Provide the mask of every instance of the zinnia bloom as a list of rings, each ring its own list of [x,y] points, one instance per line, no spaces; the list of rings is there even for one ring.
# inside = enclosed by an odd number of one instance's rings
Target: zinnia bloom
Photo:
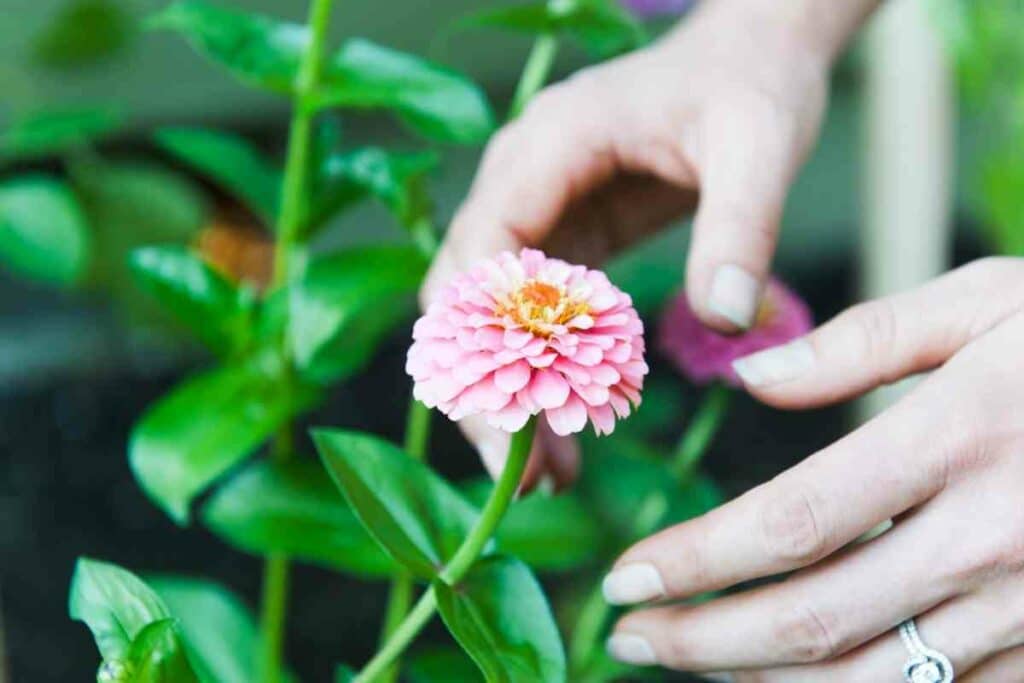
[[[686,12],[697,0],[622,0],[623,6],[633,14],[642,19],[646,19],[661,16],[677,16]]]
[[[662,317],[659,332],[659,349],[670,358],[683,374],[695,383],[704,384],[719,379],[738,387],[741,383],[732,366],[733,361],[758,351],[786,343],[807,333],[813,324],[810,312],[804,301],[779,281],[773,278],[767,283],[754,325],[747,332],[736,335],[723,335],[705,326],[697,317],[691,308],[685,294],[681,293],[670,302]]]
[[[604,273],[548,257],[538,250],[523,249],[518,256],[506,252],[480,263],[468,273],[457,276],[439,295],[413,327],[414,342],[408,353],[407,370],[414,380],[414,396],[429,407],[436,407],[455,421],[479,413],[493,426],[511,433],[520,430],[531,416],[543,413],[555,434],[566,435],[581,431],[589,419],[598,435],[612,433],[617,417],[625,418],[641,399],[640,392],[648,367],[644,360],[643,326],[629,296],[612,285]]]

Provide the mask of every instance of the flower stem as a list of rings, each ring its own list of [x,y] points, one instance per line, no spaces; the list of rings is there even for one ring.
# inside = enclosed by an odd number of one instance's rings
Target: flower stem
[[[679,443],[669,464],[669,468],[678,487],[682,487],[689,483],[726,415],[730,393],[724,384],[715,384],[705,394]],[[606,602],[599,584],[586,599],[578,617],[569,649],[569,659],[571,670],[580,678],[598,645],[613,608]],[[664,521],[670,504],[664,491],[653,491],[640,503],[634,528],[634,540],[644,537],[656,530]]]
[[[305,104],[305,98],[317,87],[324,59],[324,44],[333,0],[312,0],[308,16],[310,40],[300,65],[296,83],[296,95],[290,124],[287,153],[281,191],[281,205],[278,213],[273,285],[279,288],[287,283],[289,266],[295,244],[299,238],[306,210],[308,181],[307,172],[314,112]],[[265,558],[261,604],[261,637],[260,680],[264,683],[279,683],[282,666],[289,585],[289,559],[285,554],[273,553]],[[290,459],[294,449],[291,423],[285,423],[274,442],[273,456],[280,461]],[[290,368],[286,371],[283,391],[290,392]],[[282,356],[288,357],[286,337],[281,336]]]
[[[509,114],[509,119],[514,119],[520,115],[528,102],[545,84],[550,73],[558,48],[558,40],[556,36],[548,32],[537,37],[533,45],[515,92]]]
[[[491,538],[508,508],[517,490],[526,466],[536,427],[536,419],[532,417],[525,427],[512,437],[505,466],[475,525],[437,578],[448,585],[455,585],[462,579],[476,561]],[[378,679],[402,653],[429,620],[436,609],[436,597],[431,587],[422,596],[385,644],[356,677],[352,683],[369,683]]]
[[[394,635],[402,624],[409,610],[413,595],[413,579],[409,571],[401,570],[392,578],[388,603],[381,639],[382,647]],[[424,459],[430,432],[430,410],[421,402],[411,398],[409,407],[405,435],[405,450],[410,457],[420,462]],[[397,680],[399,667],[396,661],[379,677],[383,683],[391,683]]]

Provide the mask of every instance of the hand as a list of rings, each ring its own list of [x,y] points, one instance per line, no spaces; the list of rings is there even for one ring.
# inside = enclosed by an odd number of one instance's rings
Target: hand
[[[422,299],[429,301],[437,288],[482,257],[530,245],[575,262],[593,265],[693,208],[700,192],[687,271],[687,291],[701,317],[717,328],[734,329],[750,325],[775,247],[779,221],[788,187],[816,136],[825,101],[828,56],[761,13],[736,8],[737,3],[707,3],[673,35],[650,48],[585,71],[540,93],[521,117],[498,133],[487,149],[471,191],[454,220],[425,285]],[[484,424],[466,421],[465,429],[492,470],[500,468],[506,442]],[[550,468],[560,478],[575,471],[571,462]]]
[[[1024,350],[1024,259],[986,259],[953,272],[916,291],[854,307],[802,340],[740,360],[737,367],[754,396],[777,407],[804,408],[845,399],[911,374],[938,368],[908,396],[862,427],[783,474],[709,514],[660,532],[627,550],[605,582],[606,597],[617,603],[691,596],[786,572],[796,572],[786,581],[727,595],[698,606],[664,606],[632,612],[618,623],[608,647],[619,659],[695,671],[738,671],[736,682],[851,682],[900,681],[907,654],[893,629],[915,615],[924,643],[951,657],[958,681],[1018,681],[1024,668]],[[892,517],[895,527],[871,541],[855,544],[859,536]]]

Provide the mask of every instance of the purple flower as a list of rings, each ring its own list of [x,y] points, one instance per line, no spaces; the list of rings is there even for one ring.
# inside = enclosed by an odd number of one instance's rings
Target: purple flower
[[[705,384],[715,380],[723,380],[732,386],[740,386],[741,382],[732,367],[732,361],[758,351],[786,343],[807,333],[813,326],[811,314],[805,302],[792,291],[773,277],[767,283],[758,315],[751,329],[740,335],[724,335],[707,328],[696,316],[690,306],[684,292],[677,295],[669,304],[663,314],[660,324],[658,344],[661,351],[670,358],[682,373],[694,383]]]
[[[624,7],[637,17],[643,19],[648,19],[661,16],[676,16],[684,14],[697,0],[621,0]]]

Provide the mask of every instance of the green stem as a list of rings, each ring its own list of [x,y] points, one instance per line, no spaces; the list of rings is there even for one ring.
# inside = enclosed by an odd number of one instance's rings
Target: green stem
[[[546,33],[537,37],[532,47],[517,87],[509,113],[509,119],[514,119],[520,115],[528,102],[545,84],[550,73],[558,48],[558,40],[556,35]]]
[[[475,525],[452,558],[438,576],[438,580],[450,585],[455,585],[464,577],[490,540],[514,497],[526,466],[536,426],[536,418],[531,418],[527,425],[512,437],[505,466]],[[385,644],[356,677],[352,683],[367,683],[378,680],[408,646],[432,616],[436,608],[436,599],[432,588],[427,590]]]
[[[312,37],[300,65],[296,85],[297,90],[290,124],[287,153],[281,192],[281,204],[278,217],[273,284],[278,288],[287,282],[293,248],[301,232],[307,198],[307,173],[314,113],[304,102],[317,86],[324,61],[324,44],[333,0],[311,0],[307,22]],[[289,586],[289,559],[285,554],[271,553],[265,559],[261,607],[261,640],[260,673],[262,683],[278,683],[282,667]],[[291,423],[285,423],[275,440],[273,454],[280,462],[291,458],[294,447]],[[286,340],[281,338],[283,357],[288,358]],[[290,380],[286,379],[282,391],[290,391]]]
[[[722,384],[715,384],[707,391],[681,439],[669,464],[673,479],[679,487],[685,486],[691,479],[725,417],[730,395],[728,388]],[[604,599],[602,590],[599,584],[586,599],[578,617],[569,649],[570,668],[578,677],[582,676],[596,648],[612,612],[612,608]],[[638,508],[634,529],[634,539],[647,536],[663,524],[669,507],[669,502],[664,491],[654,491],[645,497]]]
[[[383,647],[400,627],[409,611],[413,596],[413,578],[409,572],[402,570],[393,577],[390,588],[388,604],[380,643]],[[430,432],[430,410],[421,402],[411,398],[408,412],[405,436],[405,450],[411,458],[420,461],[424,459]],[[397,660],[381,675],[380,680],[385,683],[391,683],[398,678],[399,667]]]
[[[333,0],[312,0],[308,21],[311,37],[297,76],[296,95],[289,132],[289,136],[277,230],[278,237],[274,271],[274,284],[279,287],[287,281],[292,249],[299,238],[304,218],[307,196],[308,172],[312,125],[315,111],[307,105],[307,98],[317,89],[324,61],[324,44]]]

